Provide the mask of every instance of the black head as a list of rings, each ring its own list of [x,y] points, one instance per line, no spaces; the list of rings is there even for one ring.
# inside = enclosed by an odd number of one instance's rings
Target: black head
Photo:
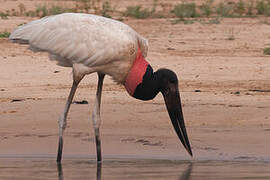
[[[159,80],[159,84],[160,92],[162,92],[162,94],[166,94],[167,93],[171,90],[174,90],[172,89],[178,90],[178,83],[178,79],[176,74],[172,71],[168,69],[158,69],[160,70],[156,71],[156,75],[157,75]]]
[[[178,80],[177,76],[173,71],[166,69],[159,69],[156,73],[159,80],[159,85],[160,91],[162,94],[164,98],[169,115],[174,128],[180,140],[190,155],[192,156],[192,153],[188,137],[186,131],[182,109],[181,101],[179,93],[178,84]]]

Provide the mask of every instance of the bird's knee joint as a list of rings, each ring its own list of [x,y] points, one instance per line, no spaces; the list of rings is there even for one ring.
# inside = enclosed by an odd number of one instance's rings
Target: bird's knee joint
[[[65,123],[62,119],[61,121],[61,117],[60,120],[58,122],[59,128],[65,130],[66,126],[66,121]]]
[[[93,120],[93,125],[94,129],[99,129],[100,125],[100,120],[95,121],[97,120]]]
[[[100,125],[100,123],[93,123],[93,126],[95,130],[98,129],[99,129]]]

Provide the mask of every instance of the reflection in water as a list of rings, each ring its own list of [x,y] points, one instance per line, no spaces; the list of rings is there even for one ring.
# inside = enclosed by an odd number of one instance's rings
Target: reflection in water
[[[190,178],[190,177],[192,170],[192,163],[190,163],[186,170],[185,170],[179,178],[179,180],[189,180]]]
[[[179,178],[179,180],[189,180],[190,178],[190,177],[192,170],[192,163],[190,163],[186,169],[181,174]],[[102,168],[102,163],[97,163],[96,170],[96,180],[101,180],[102,170],[101,172]],[[58,179],[60,180],[64,180],[64,177],[62,165],[61,163],[57,163]]]
[[[132,180],[142,179],[147,180],[189,180],[214,179],[225,180],[229,179],[240,180],[244,179],[261,180],[263,179],[268,180],[270,179],[270,162],[265,162],[231,161],[201,161],[197,162],[177,161],[155,160],[107,160],[100,164],[96,164],[96,160],[65,160],[60,164],[56,164],[55,159],[16,159],[0,158],[0,180],[9,180],[13,179],[28,180],[44,179],[49,180],[55,180],[58,176],[58,180],[90,180],[94,179],[99,180],[103,179]]]
[[[57,163],[58,177],[59,180],[64,180],[63,176],[62,165],[61,163]]]
[[[60,180],[64,180],[64,176],[62,167],[62,163],[57,163],[58,178]],[[101,180],[101,173],[102,165],[101,163],[97,163],[96,176],[96,180]]]
[[[97,163],[97,167],[96,178],[97,180],[101,180],[101,172],[102,164],[101,163]]]

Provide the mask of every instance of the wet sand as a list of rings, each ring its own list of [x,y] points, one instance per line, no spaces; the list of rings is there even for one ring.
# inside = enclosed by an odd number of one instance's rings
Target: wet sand
[[[192,146],[194,157],[190,157],[182,146],[174,132],[163,103],[127,103],[119,104],[120,100],[117,103],[107,102],[110,97],[106,97],[106,91],[103,96],[105,102],[102,109],[103,119],[101,129],[102,151],[104,156],[115,157],[130,157],[162,159],[193,160],[236,160],[240,159],[251,160],[270,160],[269,147],[268,141],[270,132],[268,127],[261,125],[233,127],[229,126],[222,127],[218,126],[215,127],[206,125],[198,126],[193,126],[188,123],[187,128]],[[38,157],[43,156],[56,157],[58,134],[57,118],[63,107],[65,100],[30,100],[32,99],[19,102],[1,102],[1,110],[7,112],[1,115],[1,125],[0,129],[1,135],[0,144],[1,142],[0,157],[6,157]],[[73,104],[70,112],[68,127],[65,133],[64,152],[64,157],[95,157],[95,150],[94,137],[90,117],[90,105]],[[216,114],[215,118],[219,118],[219,111],[222,112],[222,107],[214,106],[216,108],[205,108],[200,106],[190,107],[185,105],[184,110],[188,116],[187,110],[192,116],[200,110],[210,111],[208,116],[212,116]],[[248,113],[243,109],[238,107],[238,113]],[[160,118],[152,119],[151,117],[156,109],[155,116]],[[127,99],[132,100],[127,95]],[[265,108],[261,108],[263,113]],[[9,112],[17,111],[13,113]]]

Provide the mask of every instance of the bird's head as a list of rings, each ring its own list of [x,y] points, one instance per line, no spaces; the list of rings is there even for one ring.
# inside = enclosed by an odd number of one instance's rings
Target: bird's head
[[[190,155],[192,156],[192,153],[188,137],[186,131],[182,110],[181,102],[179,93],[178,84],[178,79],[176,75],[173,71],[166,69],[160,69],[154,73],[151,66],[144,60],[142,56],[140,60],[140,58],[136,60],[125,81],[125,86],[129,94],[133,97],[137,99],[144,100],[148,100],[153,99],[160,91],[164,98],[165,102],[171,121],[176,132],[180,140]]]
[[[184,121],[184,117],[183,117],[181,101],[178,86],[178,79],[176,74],[172,71],[168,69],[159,69],[159,70],[155,72],[159,80],[159,84],[160,86],[159,88],[164,98],[165,102],[171,121],[176,132],[180,140],[190,155],[192,156],[192,152],[187,134]]]
[[[175,90],[175,92],[178,88],[178,79],[176,74],[172,71],[168,69],[162,68],[160,69],[158,69],[155,73],[159,80],[160,90],[161,93],[162,91],[162,94],[166,94],[167,93],[171,90]]]

